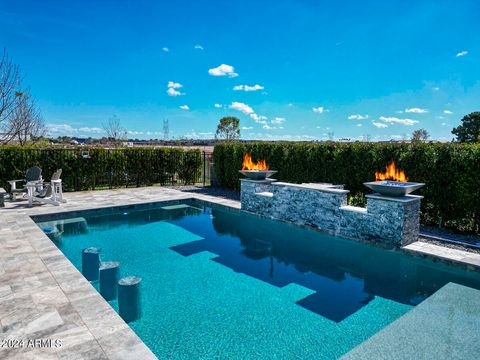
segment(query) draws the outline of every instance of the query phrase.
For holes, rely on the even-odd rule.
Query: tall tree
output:
[[[0,56],[0,133],[4,133],[7,132],[6,125],[7,120],[13,115],[16,103],[16,95],[20,87],[21,79],[18,65],[14,64],[5,48]],[[0,142],[5,142],[8,140],[4,136],[0,135]]]
[[[240,120],[235,117],[223,117],[219,122],[216,132],[215,138],[228,141],[231,141],[240,139],[240,129],[239,124]]]
[[[480,112],[473,112],[463,117],[462,124],[452,130],[452,134],[456,135],[456,141],[463,143],[475,143],[480,142]]]
[[[116,147],[120,145],[121,141],[127,139],[127,130],[122,126],[119,118],[115,114],[103,124],[103,128],[107,135],[108,140],[109,144]]]
[[[422,128],[423,129],[418,129],[414,131],[413,131],[411,139],[412,142],[427,141],[430,136],[427,130]]]

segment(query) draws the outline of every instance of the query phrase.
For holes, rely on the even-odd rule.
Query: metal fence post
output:
[[[203,151],[203,185],[205,188],[206,184],[206,153],[207,152]]]

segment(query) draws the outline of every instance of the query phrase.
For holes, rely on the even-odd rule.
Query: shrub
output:
[[[83,148],[67,149],[5,146],[0,148],[0,187],[9,188],[7,181],[13,179],[23,179],[27,168],[35,166],[42,168],[43,177],[47,180],[57,168],[63,169],[62,178],[65,191],[75,191],[109,187],[146,186],[154,184],[171,184],[175,183],[190,184],[197,182],[202,168],[202,157],[199,150],[184,150],[176,148],[136,148],[120,149],[88,148],[88,157],[82,157]]]
[[[278,170],[275,179],[296,183],[309,182],[329,182],[343,185],[356,197],[350,203],[361,203],[362,195],[369,191],[362,184],[367,181],[373,181],[375,171],[383,171],[387,163],[394,160],[399,168],[403,169],[412,181],[423,182],[427,185],[415,193],[424,196],[421,219],[424,224],[446,226],[459,231],[480,233],[480,144],[449,144],[426,143],[404,144],[374,143],[343,143],[327,142],[317,143],[295,142],[243,142],[216,144],[214,151],[214,163],[217,180],[221,186],[238,190],[242,157],[245,152],[251,153],[254,161],[265,158],[271,169]]]

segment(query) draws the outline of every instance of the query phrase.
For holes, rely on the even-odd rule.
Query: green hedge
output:
[[[426,186],[415,193],[426,196],[422,203],[422,223],[430,225],[439,224],[461,231],[480,233],[480,145],[418,143],[414,144],[355,143],[344,143],[326,142],[322,143],[288,142],[248,142],[244,143],[224,143],[216,145],[214,151],[215,174],[221,186],[238,190],[242,157],[245,152],[251,153],[254,160],[266,159],[272,170],[279,170],[275,177],[279,180],[297,183],[308,182],[328,182],[345,185],[356,202],[367,191],[362,182],[373,181],[375,171],[384,170],[387,163],[394,160],[400,168],[404,170],[411,181],[424,182]]]
[[[130,148],[109,150],[102,148],[84,148],[66,149],[5,146],[0,148],[0,187],[9,189],[8,180],[15,179],[24,179],[27,167],[38,166],[42,169],[43,178],[47,180],[57,168],[63,169],[62,180],[66,191],[72,191],[102,188],[145,186],[156,184],[192,184],[200,180],[202,167],[202,153],[198,150],[184,150],[177,148]],[[82,157],[82,151],[88,151],[89,158]]]

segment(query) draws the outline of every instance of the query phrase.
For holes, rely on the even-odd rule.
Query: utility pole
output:
[[[169,121],[168,119],[164,119],[163,122],[163,139],[164,141],[168,141],[169,137]]]

